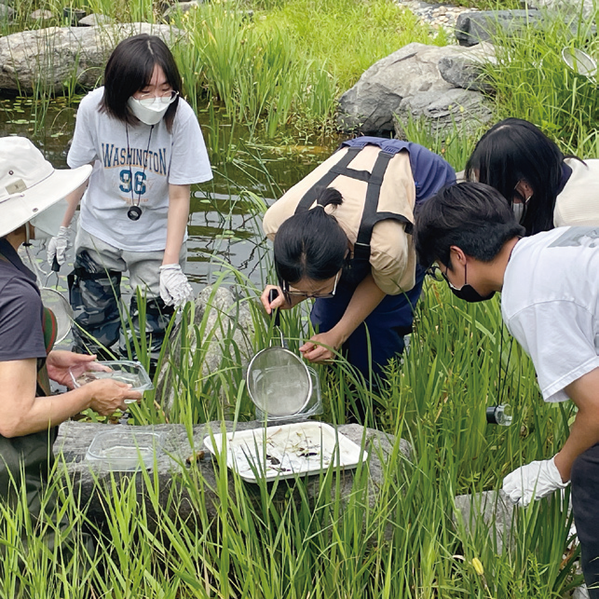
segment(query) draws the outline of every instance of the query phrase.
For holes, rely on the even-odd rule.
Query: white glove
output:
[[[69,246],[69,236],[68,227],[60,226],[58,234],[50,239],[47,246],[47,258],[48,264],[52,267],[55,258],[59,266],[63,265],[66,261],[66,252]]]
[[[559,472],[555,464],[554,457],[550,459],[542,461],[534,461],[515,470],[505,477],[503,483],[503,490],[510,498],[513,502],[523,506],[528,506],[533,499],[538,500],[549,495],[556,490],[565,488],[570,482],[563,483]]]
[[[160,295],[166,305],[178,307],[193,299],[193,290],[179,264],[169,264],[160,266]]]

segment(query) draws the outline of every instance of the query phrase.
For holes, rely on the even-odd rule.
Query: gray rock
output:
[[[454,521],[460,517],[467,532],[474,535],[476,524],[481,524],[481,514],[485,533],[490,535],[497,554],[501,554],[504,548],[508,549],[513,545],[512,528],[514,517],[514,505],[501,489],[499,492],[488,491],[472,495],[463,495],[455,497],[455,505],[459,513],[454,514]]]
[[[215,475],[215,461],[209,452],[204,450],[203,438],[211,432],[234,431],[234,423],[229,421],[194,426],[190,437],[184,425],[172,424],[139,427],[68,421],[60,426],[58,438],[54,446],[55,454],[63,456],[68,474],[80,490],[80,500],[90,518],[99,521],[106,519],[98,487],[110,490],[111,481],[129,480],[134,477],[139,503],[144,502],[151,522],[157,514],[147,491],[147,482],[158,483],[155,488],[160,491],[156,501],[164,508],[168,508],[171,516],[176,513],[185,518],[194,514],[194,499],[189,494],[189,485],[180,484],[182,479],[194,481],[194,487],[200,490],[210,520],[215,519],[218,513],[215,507],[220,500],[215,490],[219,487]],[[153,466],[149,469],[150,477],[146,480],[142,472],[130,472],[113,471],[100,464],[86,460],[86,453],[96,433],[120,427],[127,433],[137,433],[152,432],[161,434],[164,439],[164,451],[158,452]],[[393,450],[395,438],[373,429],[366,429],[358,425],[343,425],[338,427],[338,431],[361,446],[369,453],[368,470],[369,483],[368,498],[372,506],[376,504],[378,490],[383,484],[384,471],[381,460],[386,460]],[[273,505],[285,505],[289,500],[289,493],[300,503],[301,497],[296,485],[278,485],[272,497]],[[352,491],[355,469],[340,471],[340,497],[348,497]],[[320,491],[319,476],[304,477],[309,501],[316,499]],[[260,502],[260,485],[245,482],[250,499]],[[255,422],[237,423],[235,430],[244,430],[263,427],[263,423]],[[408,460],[411,456],[411,446],[401,439],[400,450]],[[236,478],[230,474],[227,481],[231,498],[235,496]],[[179,490],[176,502],[171,501],[173,490]],[[335,494],[335,483],[331,491]]]
[[[0,21],[9,22],[13,20],[15,12],[13,8],[4,3],[0,3]]]
[[[344,131],[358,130],[366,134],[384,133],[393,130],[393,115],[404,98],[425,91],[439,92],[448,90],[452,87],[440,75],[437,64],[444,51],[441,48],[413,42],[375,63],[360,78],[356,85],[342,95],[339,101],[338,122]]]
[[[39,22],[42,21],[46,21],[50,20],[54,18],[54,14],[48,10],[39,9],[32,12],[29,16],[30,20]]]
[[[469,46],[475,45],[483,41],[488,41],[498,34],[509,37],[515,36],[530,25],[540,24],[543,20],[542,12],[534,10],[507,10],[464,12],[458,16],[455,29],[455,35],[460,45]]]
[[[65,82],[75,80],[78,85],[88,88],[95,87],[102,77],[106,60],[118,42],[125,38],[138,33],[150,33],[161,36],[170,46],[182,38],[182,32],[167,25],[153,25],[145,23],[132,23],[98,27],[54,27],[15,33],[0,38],[0,89],[30,93],[39,86],[59,95],[63,91]]]
[[[486,42],[482,42],[471,49],[461,47],[465,52],[447,54],[441,57],[438,63],[438,68],[443,79],[456,87],[474,91],[478,91],[489,93],[493,91],[489,82],[485,79],[483,67],[487,63],[492,63],[496,61],[495,56],[494,46]]]
[[[411,122],[419,122],[424,124],[432,136],[441,136],[445,133],[456,130],[464,134],[473,134],[483,125],[489,122],[492,117],[492,112],[484,98],[480,93],[459,88],[453,88],[443,93],[425,92],[403,100],[395,115],[395,134],[400,139],[407,139],[406,127]]]
[[[594,15],[594,0],[527,0],[524,4],[530,8],[541,9],[545,8],[566,15],[571,15],[576,17],[580,16],[584,19],[591,19]]]
[[[201,5],[204,4],[204,0],[192,0],[184,2],[174,2],[163,11],[163,17],[166,22],[171,22],[174,15],[179,14],[185,14],[192,10],[194,10]]]
[[[105,15],[98,13],[93,13],[86,16],[81,19],[78,24],[79,27],[98,27],[111,24],[113,22],[111,18]]]
[[[439,47],[416,43],[411,43],[376,63],[365,72],[355,86],[341,96],[338,108],[338,125],[345,131],[358,131],[362,133],[378,135],[393,131],[397,114],[411,115],[417,119],[421,117],[428,118],[427,112],[433,114],[439,125],[449,123],[448,119],[443,120],[436,114],[441,109],[434,107],[437,98],[441,105],[455,102],[451,94],[462,97],[463,104],[473,111],[475,106],[484,105],[484,97],[470,98],[454,91],[456,83],[446,80],[441,74],[439,63],[445,58],[444,68],[447,78],[458,82],[463,87],[482,87],[481,72],[478,64],[490,50],[486,48],[475,52],[471,49],[455,46]],[[480,119],[484,121],[487,110],[480,108]],[[455,66],[462,59],[461,67]],[[473,57],[468,63],[471,52]],[[448,92],[450,100],[446,101]],[[479,93],[472,90],[471,94]]]
[[[206,286],[195,299],[194,326],[188,330],[188,336],[185,340],[186,352],[181,352],[181,323],[172,331],[166,351],[163,371],[159,374],[156,396],[167,414],[175,399],[179,388],[177,371],[181,365],[181,357],[182,353],[201,362],[201,376],[206,376],[230,365],[229,360],[233,360],[234,366],[246,368],[254,352],[252,341],[254,327],[250,312],[246,306],[236,300],[230,290],[222,286]],[[201,339],[196,338],[198,332],[202,335]]]

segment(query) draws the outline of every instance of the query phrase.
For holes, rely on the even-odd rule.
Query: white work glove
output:
[[[169,264],[160,266],[160,296],[167,306],[173,305],[179,307],[193,299],[193,290],[179,264]]]
[[[570,482],[563,483],[559,472],[555,464],[554,457],[548,460],[538,461],[534,461],[515,470],[505,477],[503,483],[503,490],[510,498],[513,502],[523,506],[528,506],[533,499],[538,500],[547,496],[556,490],[565,488]]]
[[[66,261],[66,253],[69,246],[69,232],[67,227],[60,226],[58,234],[50,239],[47,246],[47,258],[48,264],[52,267],[55,258],[59,266],[63,265]]]

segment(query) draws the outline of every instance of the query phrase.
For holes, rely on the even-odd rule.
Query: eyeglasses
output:
[[[173,103],[178,96],[180,92],[173,90],[163,92],[155,93],[153,92],[141,93],[137,96],[140,101],[147,100],[158,97],[163,104],[169,104]]]
[[[341,270],[337,272],[332,290],[329,292],[322,292],[310,293],[294,289],[290,287],[287,281],[284,281],[282,286],[283,292],[286,296],[290,296],[301,297],[307,299],[314,299],[331,298],[335,296],[336,291],[341,272]]]

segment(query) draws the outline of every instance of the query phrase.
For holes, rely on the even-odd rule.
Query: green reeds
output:
[[[597,57],[599,47],[592,32],[594,19],[583,20],[578,16],[549,12],[543,15],[542,21],[536,21],[521,30],[518,35],[508,35],[499,30],[493,39],[497,61],[486,68],[492,86],[496,91],[496,110],[498,119],[514,116],[529,120],[537,125],[566,150],[573,149],[582,157],[596,157],[597,153],[595,140],[599,115],[599,104],[596,81],[575,73],[563,62],[561,54],[564,47],[579,48]]]

